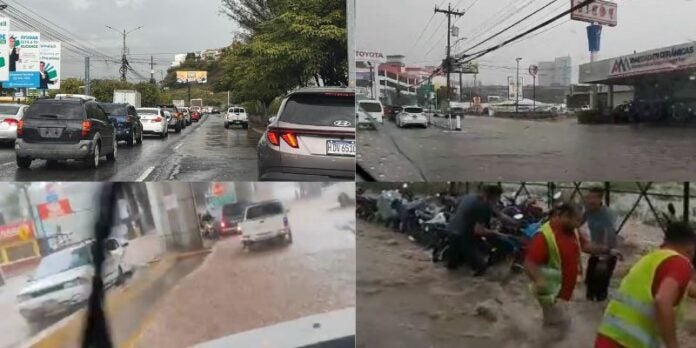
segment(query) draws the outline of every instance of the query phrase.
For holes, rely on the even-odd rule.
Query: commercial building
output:
[[[572,69],[572,59],[569,57],[559,57],[554,59],[554,61],[548,62],[541,62],[538,64],[539,68],[539,73],[537,83],[540,86],[561,86],[566,87],[571,85]]]
[[[586,84],[597,84],[605,86],[608,91],[607,106],[612,108],[620,104],[616,94],[617,90],[616,86],[630,86],[634,92],[633,102],[636,106],[636,112],[642,115],[641,120],[650,117],[656,120],[668,117],[681,117],[686,116],[693,117],[693,111],[696,104],[696,43],[690,42],[677,45],[621,56],[581,65],[579,73],[579,82]]]

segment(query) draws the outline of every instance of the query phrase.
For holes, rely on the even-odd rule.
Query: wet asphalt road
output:
[[[245,130],[240,128],[224,129],[222,115],[206,115],[201,122],[194,123],[179,134],[171,132],[168,138],[161,139],[155,136],[145,136],[143,144],[130,147],[123,142],[119,143],[117,163],[110,163],[103,158],[97,170],[87,169],[82,162],[76,161],[61,162],[49,167],[45,161],[36,159],[29,170],[21,170],[16,166],[14,148],[4,144],[0,149],[0,180],[5,181],[167,181],[171,180],[186,181],[257,181],[256,146],[260,137],[260,133],[251,129]]]
[[[186,347],[202,342],[307,316],[355,306],[355,222],[354,207],[340,208],[337,201],[338,191],[354,190],[353,183],[328,189],[323,199],[296,202],[290,206],[289,220],[293,231],[293,243],[272,245],[252,251],[243,251],[239,237],[224,239],[218,243],[202,265],[162,297],[149,324],[141,326],[142,335],[136,346],[152,348],[165,347],[169,348]]]
[[[526,181],[531,180],[576,181],[580,178],[586,181],[674,181],[692,177],[696,169],[693,152],[696,147],[696,128],[690,127],[647,125],[580,125],[573,118],[554,121],[528,121],[471,116],[463,119],[463,131],[451,131],[433,125],[428,129],[416,128],[400,129],[388,121],[376,130],[360,130],[358,137],[358,163],[378,181]],[[442,126],[446,125],[446,119],[436,119]]]

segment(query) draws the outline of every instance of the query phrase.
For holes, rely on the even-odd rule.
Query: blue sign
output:
[[[9,81],[2,82],[3,88],[40,88],[40,72],[9,72]]]
[[[602,27],[601,25],[591,25],[587,27],[588,44],[590,52],[599,52],[600,50],[601,35]]]
[[[58,202],[59,198],[58,194],[54,192],[48,192],[46,198],[47,203],[54,203]]]

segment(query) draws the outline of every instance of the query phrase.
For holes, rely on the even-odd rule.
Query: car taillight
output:
[[[81,135],[83,137],[88,136],[90,132],[91,128],[91,123],[89,120],[85,120],[82,122]]]
[[[3,120],[3,123],[7,123],[11,125],[16,124],[14,125],[18,124],[18,120],[17,120],[13,118],[7,118]]]
[[[157,117],[152,120],[155,122],[161,122],[162,120],[162,118],[161,117]]]
[[[275,146],[279,146],[280,144],[280,139],[279,134],[278,132],[269,130],[267,133],[267,137],[269,142],[273,145]]]
[[[19,120],[17,124],[17,136],[22,136],[23,132],[24,121],[23,120]]]
[[[297,137],[294,133],[283,133],[282,138],[287,144],[293,148],[299,148],[299,145]]]
[[[220,225],[223,229],[226,225],[224,221],[221,221],[220,224]]]

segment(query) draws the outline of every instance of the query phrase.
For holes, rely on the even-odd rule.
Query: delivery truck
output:
[[[123,104],[124,103],[129,104],[137,108],[141,108],[141,95],[139,91],[133,90],[115,90],[114,92],[113,103]]]

